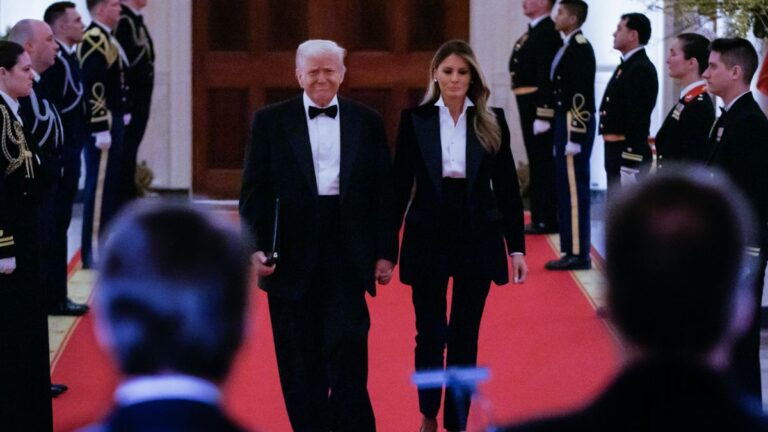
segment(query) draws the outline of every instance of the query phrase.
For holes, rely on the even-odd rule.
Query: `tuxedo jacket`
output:
[[[641,157],[643,162],[649,162],[651,157],[650,149],[648,145],[648,137],[650,133],[651,115],[655,105],[658,91],[658,80],[656,70],[646,53],[645,49],[641,49],[617,67],[606,88],[600,107],[600,114],[599,131],[600,135],[613,134],[626,136],[626,152],[634,158]]]
[[[113,122],[122,122],[125,100],[123,77],[123,71],[124,67],[122,55],[114,37],[93,21],[86,30],[83,41],[79,44],[77,52],[83,75],[84,90],[90,118],[89,129],[91,133],[111,131]]]
[[[530,28],[526,33],[517,40],[509,61],[509,70],[513,89],[521,87],[537,87],[536,98],[537,111],[542,110],[551,110],[551,101],[549,97],[551,92],[550,69],[554,55],[562,44],[562,40],[559,33],[555,28],[552,19],[547,16],[535,26]]]
[[[705,89],[700,88],[693,90],[679,99],[675,106],[669,112],[655,138],[655,142],[657,157],[657,169],[663,169],[665,163],[674,162],[706,162],[712,150],[708,145],[709,133],[715,120],[714,104],[710,95]]]
[[[602,432],[617,431],[640,432],[714,431],[746,432],[751,431],[768,431],[768,423],[759,406],[754,406],[727,383],[723,376],[694,364],[662,363],[641,364],[623,372],[596,400],[585,408],[572,413],[500,429],[505,432]]]
[[[197,401],[178,399],[149,400],[150,401],[124,406],[117,406],[103,423],[90,426],[81,430],[82,432],[241,432],[246,431],[226,416],[219,407]]]
[[[761,238],[755,238],[750,246],[758,248],[768,248],[768,120],[750,92],[736,100],[729,110],[720,116],[711,129],[708,146],[713,150],[709,158],[709,164],[718,168],[728,175],[743,192],[753,208],[758,224]]]
[[[515,165],[510,146],[510,137],[503,110],[493,109],[502,130],[501,146],[497,154],[491,155],[482,147],[474,130],[475,107],[468,107],[466,114],[467,129],[466,158],[467,208],[470,229],[466,263],[476,277],[491,279],[498,284],[508,283],[507,252],[525,252],[523,232],[523,211]],[[438,252],[434,249],[441,235],[438,228],[439,224],[442,190],[442,155],[439,107],[427,104],[413,109],[404,110],[401,115],[394,166],[397,233],[405,215],[403,239],[400,256],[400,278],[403,283],[410,284],[433,275],[435,258]],[[415,183],[415,195],[410,196]]]
[[[253,237],[253,250],[269,251],[271,247],[276,198],[280,197],[279,239],[280,257],[274,274],[259,279],[260,286],[270,294],[297,299],[307,290],[317,259],[319,232],[318,203],[319,199],[303,98],[300,96],[265,107],[254,113],[251,142],[247,149],[240,200],[240,213],[243,222]],[[361,287],[375,296],[374,268],[377,259],[396,260],[397,236],[391,230],[393,214],[391,165],[383,122],[379,114],[359,103],[339,96],[340,136],[340,160],[339,189],[342,262],[348,265],[339,271],[356,272],[362,282]]]
[[[593,47],[579,29],[570,39],[559,61],[554,70],[552,92],[550,97],[556,113],[568,113],[568,141],[588,147],[593,143],[587,141],[587,127],[595,112],[595,106],[594,87],[596,71],[596,62]]]

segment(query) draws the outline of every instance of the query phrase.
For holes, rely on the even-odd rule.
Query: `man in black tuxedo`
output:
[[[758,274],[754,284],[754,313],[756,317],[748,332],[735,351],[734,371],[748,392],[757,398],[761,398],[761,373],[759,357],[760,335],[760,309],[763,290],[763,277],[768,257],[768,168],[768,120],[750,92],[750,84],[758,64],[757,53],[749,41],[739,38],[729,39],[718,39],[712,42],[708,67],[703,76],[711,93],[721,97],[725,105],[721,115],[711,129],[708,146],[712,149],[708,164],[718,168],[730,176],[745,195],[756,214],[759,227],[755,236],[749,240],[748,249]]]
[[[670,77],[676,79],[682,89],[679,100],[668,114],[656,135],[655,140],[657,159],[656,170],[662,170],[669,162],[706,162],[712,150],[707,145],[709,132],[715,119],[714,101],[706,88],[706,83],[701,75],[707,67],[710,41],[704,36],[693,33],[684,33],[679,35],[672,41],[666,63]]]
[[[606,88],[599,111],[599,133],[605,141],[605,159],[604,163],[607,176],[609,197],[614,193],[618,184],[634,182],[638,176],[646,175],[651,165],[651,152],[648,141],[650,131],[651,115],[655,105],[658,91],[658,80],[655,68],[648,57],[644,48],[651,36],[651,25],[647,16],[637,13],[630,13],[622,16],[615,32],[613,46],[622,53],[622,62],[616,69]]]
[[[99,264],[95,305],[98,340],[115,360],[125,378],[115,391],[116,406],[101,424],[88,430],[100,431],[231,432],[243,430],[225,415],[220,406],[220,386],[226,377],[245,332],[249,281],[249,255],[235,227],[228,227],[189,207],[164,204],[136,205],[128,208],[116,219]]]
[[[80,15],[72,2],[64,1],[51,4],[44,13],[44,20],[50,26],[59,49],[58,54],[53,65],[42,73],[39,83],[48,99],[59,111],[64,134],[60,160],[61,174],[56,199],[56,208],[54,212],[56,218],[55,237],[49,245],[53,259],[50,278],[47,283],[49,308],[49,314],[60,315],[81,315],[88,311],[88,305],[72,302],[67,296],[67,272],[68,266],[67,233],[72,217],[73,204],[78,190],[81,171],[81,154],[84,146],[89,137],[87,109],[84,96],[82,74],[76,52],[76,45],[82,41],[84,28]]]
[[[87,4],[93,20],[86,30],[83,40],[77,51],[82,71],[86,101],[90,116],[88,127],[90,140],[84,149],[84,158],[86,167],[81,250],[81,256],[84,268],[90,268],[94,262],[101,233],[125,201],[122,185],[122,176],[124,152],[124,126],[129,119],[125,111],[125,99],[123,75],[127,57],[112,33],[120,17],[120,0],[88,0]]]
[[[251,142],[246,157],[240,203],[240,213],[245,226],[254,236],[252,263],[260,276],[259,286],[267,292],[280,378],[289,418],[294,431],[375,431],[374,415],[367,390],[367,336],[370,323],[364,292],[375,295],[375,283],[389,283],[397,251],[397,240],[393,214],[391,169],[383,123],[379,115],[361,104],[336,96],[345,72],[343,60],[346,51],[334,42],[325,40],[309,40],[299,45],[296,56],[296,76],[304,92],[302,96],[262,108],[254,114]],[[265,253],[273,251],[273,229],[279,230],[279,262],[268,266]],[[279,202],[279,220],[275,220],[277,198]]]
[[[549,71],[554,57],[562,42],[561,38],[550,16],[555,0],[523,0],[523,13],[531,20],[528,26],[528,30],[515,44],[509,63],[509,69],[513,93],[516,97],[523,136],[529,163],[530,178],[529,195],[530,199],[531,223],[526,229],[526,233],[539,234],[557,232],[557,224],[554,161],[552,149],[552,123],[554,112],[551,102],[551,83]]]
[[[734,345],[751,323],[754,301],[751,278],[744,270],[749,267],[745,251],[753,225],[746,202],[728,180],[713,178],[707,170],[699,168],[693,170],[669,170],[621,192],[608,211],[606,243],[608,305],[614,323],[622,335],[627,352],[627,364],[607,389],[585,408],[558,416],[504,429],[505,432],[603,432],[624,430],[642,432],[694,430],[747,432],[768,430],[768,424],[760,405],[751,401],[730,381],[727,371]]]
[[[141,12],[146,6],[149,0],[122,0],[122,7],[120,19],[115,30],[115,36],[124,50],[128,61],[125,71],[125,81],[127,92],[128,112],[130,112],[130,121],[126,126],[124,142],[125,153],[124,158],[124,187],[128,200],[139,195],[136,187],[135,176],[138,150],[144,135],[149,118],[154,82],[154,65],[155,55],[153,42]]]

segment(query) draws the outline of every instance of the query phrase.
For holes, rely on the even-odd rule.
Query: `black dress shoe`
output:
[[[68,390],[68,386],[64,384],[51,384],[51,396],[53,397],[57,397],[62,394]]]
[[[558,231],[557,226],[548,224],[540,223],[532,223],[525,225],[524,230],[525,234],[530,234],[534,235],[545,234],[557,233]]]
[[[71,300],[67,298],[64,302],[59,303],[53,306],[48,308],[48,315],[75,316],[80,316],[85,314],[89,309],[89,305],[76,303]]]
[[[565,255],[559,259],[548,261],[545,265],[546,270],[586,270],[591,268],[591,259],[589,256],[583,257],[572,255]]]

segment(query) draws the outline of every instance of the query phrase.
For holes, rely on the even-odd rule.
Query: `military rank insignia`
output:
[[[672,118],[675,120],[679,120],[682,112],[685,107],[685,105],[681,103],[678,103],[675,107],[675,108],[672,114]]]

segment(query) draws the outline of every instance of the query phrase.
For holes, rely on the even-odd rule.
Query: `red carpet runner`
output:
[[[619,361],[616,344],[605,325],[595,316],[595,312],[570,273],[544,272],[543,263],[556,256],[545,236],[528,236],[527,241],[529,253],[527,260],[531,271],[526,284],[493,287],[489,296],[481,333],[479,363],[492,369],[491,379],[481,390],[493,407],[494,416],[503,419],[521,419],[577,406],[584,403],[604,386],[615,372]],[[409,287],[394,282],[379,289],[378,297],[369,300],[372,322],[370,337],[370,371],[369,387],[380,432],[416,431],[420,420],[415,390],[409,380],[413,370],[414,324]],[[226,387],[225,396],[227,409],[243,426],[269,432],[290,431],[280,391],[264,292],[253,290],[258,295],[252,296],[250,332]],[[53,381],[70,385],[69,392],[54,400],[55,431],[68,431],[98,419],[110,407],[113,389],[118,379],[115,370],[96,345],[92,330],[93,318],[90,313],[77,323],[66,346],[54,366]]]

